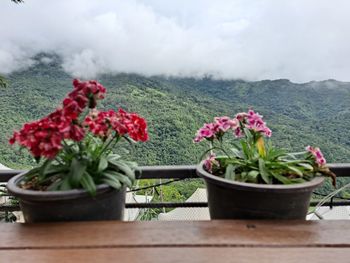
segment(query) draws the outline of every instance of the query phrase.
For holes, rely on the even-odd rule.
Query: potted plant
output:
[[[262,116],[251,109],[247,112],[238,113],[234,118],[225,117],[216,117],[212,123],[208,123],[198,130],[194,142],[208,141],[209,147],[202,157],[207,156],[197,167],[197,174],[205,180],[207,188],[209,209],[212,219],[305,219],[313,189],[321,185],[324,179],[322,175],[330,176],[335,187],[335,176],[326,165],[326,161],[320,149],[309,146],[304,151],[296,153],[289,153],[282,149],[276,148],[266,138],[271,137],[271,131],[263,120]],[[226,134],[231,135],[228,139]]]
[[[39,120],[24,124],[20,131],[14,132],[13,137],[9,140],[10,144],[16,143],[22,148],[27,148],[40,165],[27,172],[14,177],[7,184],[8,191],[19,199],[20,204],[26,222],[59,221],[92,220],[121,219],[123,215],[126,187],[131,187],[135,178],[136,163],[124,160],[122,156],[113,152],[117,144],[124,140],[130,143],[148,140],[147,126],[145,120],[136,114],[127,112],[122,109],[103,111],[96,110],[97,102],[105,97],[106,90],[101,84],[95,81],[82,82],[76,79],[73,82],[74,88],[63,101],[61,106],[52,113]]]

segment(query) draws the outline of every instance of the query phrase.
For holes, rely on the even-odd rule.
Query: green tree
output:
[[[0,76],[0,87],[6,88],[8,84],[7,83],[4,77]]]

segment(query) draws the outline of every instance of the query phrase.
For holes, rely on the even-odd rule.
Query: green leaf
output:
[[[54,191],[59,190],[61,185],[63,181],[60,179],[58,180],[57,180],[51,184],[51,185],[47,187],[47,191]]]
[[[54,174],[67,172],[69,170],[67,166],[59,165],[55,165],[51,163],[47,165],[43,171],[43,173],[45,176],[52,175]]]
[[[105,170],[108,166],[108,162],[106,158],[102,156],[101,155],[98,167],[98,172],[101,172]]]
[[[132,170],[136,170],[134,169],[138,168],[138,166],[137,162],[129,161],[124,161],[125,164],[129,166]]]
[[[303,176],[302,170],[301,172],[298,168],[297,168],[293,166],[288,166],[288,169],[292,171],[301,177]]]
[[[296,158],[295,156],[302,155],[304,155],[308,153],[307,151],[304,151],[300,152],[289,153],[285,154]]]
[[[59,189],[63,191],[67,190],[71,190],[72,188],[72,187],[69,181],[69,178],[65,178],[62,182],[59,188]]]
[[[85,190],[87,190],[91,195],[95,196],[96,194],[96,185],[93,179],[89,173],[85,171],[81,179],[81,184]]]
[[[75,188],[78,188],[80,184],[81,180],[82,177],[86,170],[87,166],[84,161],[79,161],[78,159],[74,158],[73,159],[71,164],[70,171],[68,177],[69,177],[71,186]]]
[[[305,163],[299,163],[298,165],[303,167],[307,169],[308,170],[313,171],[314,169],[312,165]]]
[[[48,160],[44,160],[46,161],[41,165],[40,170],[38,174],[38,177],[39,181],[43,180],[45,177],[45,173],[44,173],[47,167],[48,166],[50,165],[52,161],[51,159],[46,159]]]
[[[242,158],[242,155],[240,150],[236,148],[232,148],[230,149],[234,156],[238,158]]]
[[[28,181],[35,177],[36,176],[38,176],[38,174],[40,171],[40,167],[35,167],[37,168],[34,168],[28,171],[25,175],[25,179]]]
[[[303,183],[308,181],[302,178],[292,178],[294,179],[290,179],[292,183]]]
[[[111,154],[107,156],[107,159],[108,161],[113,160],[118,160],[122,157],[120,155],[116,154]]]
[[[128,164],[120,160],[109,160],[109,163],[113,166],[111,167],[116,168],[123,172],[126,175],[133,181],[135,180],[135,171],[131,168],[128,165]]]
[[[273,147],[269,148],[268,147],[267,155],[267,159],[271,160],[275,160],[281,157],[286,155],[284,150],[282,149],[271,148]]]
[[[260,174],[259,171],[254,170],[250,170],[252,171],[248,172],[247,177],[247,181],[254,183],[257,183],[258,181],[258,175]]]
[[[271,173],[275,179],[276,179],[280,182],[284,184],[292,184],[293,182],[291,180],[284,176],[276,172],[271,172]]]
[[[116,179],[103,178],[102,181],[112,187],[118,190],[122,187],[121,183]]]
[[[115,171],[107,170],[109,171],[105,171],[103,175],[107,178],[110,179],[112,177],[118,180],[123,184],[130,188],[132,187],[133,183],[130,179],[130,178],[123,174]]]
[[[267,170],[266,169],[264,160],[261,158],[260,157],[258,161],[259,163],[259,170],[261,177],[266,184],[270,184],[271,183],[271,179]]]
[[[250,155],[250,152],[246,142],[242,140],[239,142],[241,142],[242,148],[244,155],[245,159],[249,159]]]
[[[226,166],[225,176],[223,176],[227,179],[231,180],[235,180],[235,174],[236,176],[235,171],[236,167],[234,165],[230,164],[228,164],[227,168]]]
[[[247,172],[243,172],[237,177],[240,177],[240,181],[244,182],[247,181],[247,177],[248,173]]]
[[[252,141],[253,140],[253,136],[250,131],[249,129],[245,128],[243,128],[243,130],[246,136],[248,141]]]

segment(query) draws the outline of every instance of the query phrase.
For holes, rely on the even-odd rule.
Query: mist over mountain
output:
[[[350,143],[348,130],[350,126],[350,83],[330,80],[297,84],[285,79],[250,82],[239,80],[217,80],[210,77],[196,78],[162,77],[163,76],[145,77],[140,75],[120,73],[122,74],[102,74],[97,78],[107,89],[107,96],[102,102],[102,109],[123,107],[127,110],[138,112],[148,120],[150,135],[150,141],[138,147],[133,155],[141,165],[174,164],[195,164],[204,149],[204,145],[193,145],[192,140],[196,131],[206,122],[211,121],[214,116],[226,115],[231,116],[238,112],[245,111],[250,107],[262,114],[273,133],[272,139],[273,143],[291,150],[299,151],[308,145],[320,146],[329,162],[350,162]],[[34,164],[26,152],[20,153],[14,151],[7,142],[14,129],[19,129],[23,123],[40,118],[54,109],[71,88],[72,77],[62,69],[60,56],[43,54],[33,58],[33,66],[25,70],[15,72],[7,76],[10,86],[5,89],[0,89],[0,163],[10,167],[23,167]]]
[[[172,1],[156,0],[74,0],[49,1],[45,0],[30,0],[16,6],[9,0],[0,2],[0,73],[7,74],[33,66],[32,57],[42,52],[48,53],[55,52],[61,56],[63,70],[77,77],[94,78],[100,74],[122,72],[142,74],[146,76],[159,75],[186,77],[202,77],[209,74],[222,79],[238,78],[252,81],[266,79],[287,78],[299,83],[314,80],[334,79],[349,81],[350,65],[348,61],[350,53],[350,18],[349,14],[350,2],[346,0],[329,1],[309,0],[280,1],[272,0],[193,0],[189,1],[181,0]]]

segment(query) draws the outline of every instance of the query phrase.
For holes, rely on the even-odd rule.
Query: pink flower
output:
[[[249,110],[246,116],[246,124],[245,124],[247,128],[256,131],[254,132],[258,132],[266,136],[267,137],[271,137],[272,133],[270,129],[266,126],[266,123],[262,120],[263,116],[256,113],[252,110]]]
[[[214,118],[215,122],[218,126],[218,129],[222,131],[223,132],[225,132],[230,129],[237,129],[235,128],[239,127],[239,121],[236,119],[230,119],[229,117],[225,116],[221,117],[216,117]]]
[[[216,159],[216,155],[214,154],[210,154],[206,160],[204,162],[204,166],[205,170],[211,173],[212,173],[214,167],[219,167],[220,165],[218,161]]]
[[[236,138],[240,138],[244,137],[244,134],[241,128],[239,127],[234,130],[234,134]]]
[[[246,118],[248,114],[244,112],[240,112],[242,113],[237,113],[235,117],[238,121],[242,121]]]
[[[315,148],[311,146],[307,146],[306,149],[309,152],[315,157],[315,160],[319,167],[324,166],[326,164],[326,160],[323,155],[323,154],[319,148],[317,147]]]
[[[214,139],[215,136],[218,131],[219,133],[219,125],[215,123],[205,123],[204,126],[197,131],[197,134],[194,140],[196,143],[201,141],[205,139],[209,139],[210,140]]]

